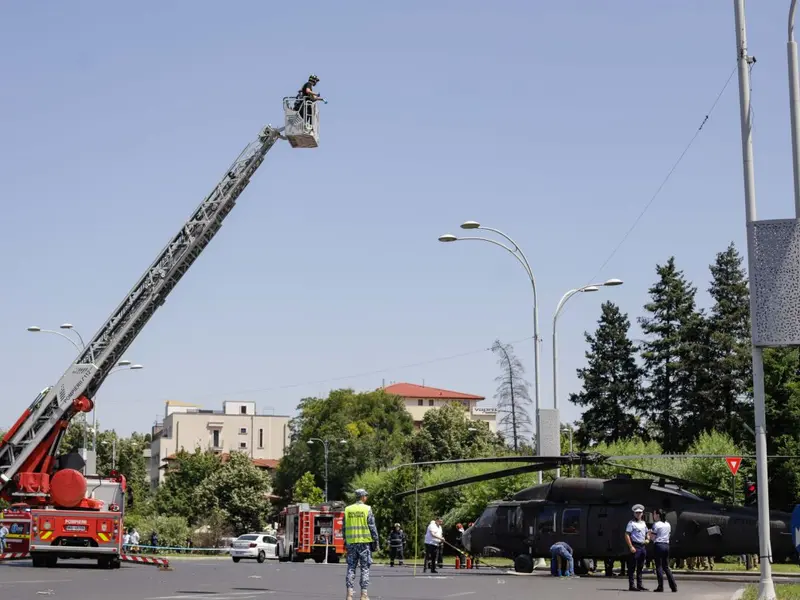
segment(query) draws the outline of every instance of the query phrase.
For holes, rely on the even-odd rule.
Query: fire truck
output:
[[[90,341],[83,348],[55,385],[44,389],[0,440],[0,497],[17,507],[3,516],[21,536],[8,541],[21,551],[0,554],[0,560],[31,557],[35,567],[52,567],[61,558],[94,558],[102,568],[119,568],[121,561],[169,566],[165,558],[123,554],[122,547],[125,507],[128,496],[127,482],[121,474],[113,473],[108,477],[84,474],[85,462],[77,453],[59,454],[59,447],[72,417],[94,410],[93,399],[107,377],[159,307],[165,303],[170,293],[216,234],[267,154],[279,140],[286,140],[294,148],[318,148],[319,115],[316,101],[283,98],[285,126],[278,128],[268,124],[226,170],[217,184],[168,243]]]
[[[343,502],[330,502],[317,505],[310,505],[306,503],[291,504],[281,511],[277,533],[278,541],[278,557],[280,561],[302,562],[311,557],[318,563],[327,562],[338,563],[345,552],[343,528],[345,506]]]

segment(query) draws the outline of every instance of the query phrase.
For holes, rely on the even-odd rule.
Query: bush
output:
[[[140,545],[149,545],[150,534],[155,531],[158,536],[159,546],[166,547],[184,547],[187,539],[192,535],[186,519],[179,516],[165,516],[161,515],[149,516],[131,515],[126,517],[124,526],[128,528],[133,527],[140,533]]]

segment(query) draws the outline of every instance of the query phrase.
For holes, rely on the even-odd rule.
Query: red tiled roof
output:
[[[251,460],[254,465],[261,468],[272,469],[276,469],[279,463],[279,460],[271,459],[261,459],[255,458]],[[230,453],[222,453],[220,457],[222,464],[226,463],[230,458]],[[168,456],[163,460],[167,461],[173,461],[178,457],[174,454]]]
[[[486,399],[482,396],[472,395],[459,392],[407,383],[396,383],[383,388],[387,393],[400,396],[406,398],[435,398],[459,400],[481,400]]]

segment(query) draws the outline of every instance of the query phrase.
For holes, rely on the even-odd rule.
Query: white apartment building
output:
[[[282,457],[289,442],[289,415],[257,414],[256,403],[249,401],[225,401],[221,411],[203,409],[197,405],[172,400],[165,402],[165,414],[163,422],[153,426],[149,474],[151,488],[155,489],[163,482],[168,461],[182,449],[188,452],[194,452],[196,448],[209,449],[222,455],[228,455],[232,452],[247,452],[255,464],[268,468]]]
[[[415,427],[419,428],[426,412],[433,408],[440,407],[452,402],[456,402],[463,405],[469,419],[473,421],[488,422],[491,432],[497,432],[496,417],[497,412],[496,407],[479,407],[478,403],[486,399],[485,397],[436,388],[407,383],[396,383],[382,388],[387,393],[400,396],[404,403],[407,411],[411,414]]]

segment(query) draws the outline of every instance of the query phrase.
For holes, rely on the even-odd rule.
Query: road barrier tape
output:
[[[0,554],[0,561],[11,560],[16,560],[30,558],[30,553],[24,553],[18,552],[16,553],[4,553]]]
[[[185,547],[155,546],[140,544],[124,544],[122,547],[128,551],[133,548],[145,549],[159,551],[175,551],[189,554],[195,552],[217,552],[230,553],[230,547],[216,548],[199,548],[193,547],[189,548]]]

